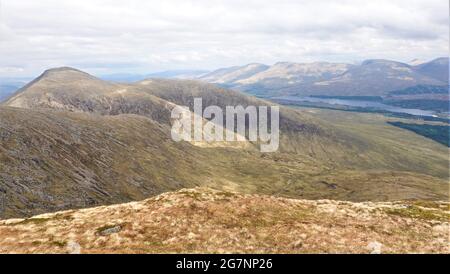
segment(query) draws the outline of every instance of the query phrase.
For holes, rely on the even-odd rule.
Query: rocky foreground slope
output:
[[[357,203],[322,200],[313,201],[288,199],[271,196],[240,194],[213,190],[208,188],[195,188],[166,193],[144,201],[117,205],[78,210],[73,210],[37,216],[27,219],[13,219],[0,221],[0,253],[168,253],[189,252],[224,253],[228,252],[247,253],[420,253],[449,253],[449,202],[371,202]]]

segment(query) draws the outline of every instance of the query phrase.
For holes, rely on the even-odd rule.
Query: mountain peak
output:
[[[80,70],[70,67],[55,67],[57,68],[53,68],[45,70],[43,74],[41,75],[45,76],[54,74],[59,73],[70,72],[81,73],[79,74],[89,75],[89,74]]]
[[[437,58],[429,62],[432,63],[438,64],[442,65],[445,65],[449,63],[449,58],[447,57],[439,57],[441,58]]]
[[[250,63],[244,66],[245,67],[249,67],[250,66],[254,67],[261,66],[267,66],[267,65],[260,63]]]
[[[407,66],[409,65],[399,62],[390,60],[382,59],[369,59],[364,61],[363,61],[361,65],[363,66],[372,65],[400,65]]]
[[[74,94],[78,96],[85,97],[110,93],[117,89],[116,85],[99,79],[87,73],[71,67],[59,67],[46,70],[38,77],[20,89],[7,100],[3,104],[8,106],[28,108],[34,108],[46,106],[50,104],[60,104],[59,107],[67,108],[65,103],[69,104],[71,102],[65,102],[63,98],[68,98]],[[56,97],[64,101],[53,101]]]

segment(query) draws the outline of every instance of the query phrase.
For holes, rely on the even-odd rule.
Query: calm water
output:
[[[367,108],[386,111],[398,113],[404,113],[412,115],[433,117],[436,113],[434,111],[430,111],[417,109],[410,109],[399,107],[387,105],[379,102],[374,101],[352,100],[339,99],[325,98],[307,97],[285,96],[271,98],[274,99],[278,99],[295,102],[325,103],[325,104],[346,106],[355,107]]]

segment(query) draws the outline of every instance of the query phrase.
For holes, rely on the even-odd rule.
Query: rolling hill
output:
[[[449,58],[438,58],[429,62],[423,63],[416,66],[414,68],[416,71],[422,74],[441,81],[444,82],[448,83],[449,79]]]

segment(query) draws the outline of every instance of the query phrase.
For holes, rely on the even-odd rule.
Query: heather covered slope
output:
[[[323,161],[309,155],[298,156],[294,153],[282,153],[264,154],[253,148],[215,147],[198,147],[185,142],[177,143],[171,140],[168,126],[157,123],[146,117],[135,115],[104,116],[85,113],[76,113],[48,110],[30,110],[17,108],[1,107],[0,112],[0,160],[0,218],[22,217],[59,210],[140,200],[162,192],[200,185],[246,193],[258,193],[314,199],[326,198],[357,201],[366,200],[388,200],[411,199],[444,200],[448,198],[448,185],[445,180],[425,174],[403,171],[338,168],[331,162]]]
[[[141,200],[160,193],[198,185],[247,193],[268,194],[298,198],[317,199],[323,198],[358,201],[370,200],[375,201],[414,199],[437,200],[448,200],[448,148],[394,127],[349,119],[348,125],[342,126],[336,121],[305,110],[298,110],[282,107],[280,119],[280,149],[277,153],[261,154],[256,144],[237,146],[225,143],[218,146],[207,144],[175,143],[170,136],[170,111],[176,104],[191,106],[195,97],[204,98],[204,106],[214,104],[223,107],[229,105],[269,105],[270,103],[233,91],[194,81],[153,79],[134,84],[120,85],[99,80],[85,73],[69,68],[63,68],[48,71],[18,92],[0,108],[0,218],[21,217],[59,210]]]
[[[28,216],[40,213],[64,209],[84,207],[101,204],[116,203],[140,199],[159,193],[191,184],[193,176],[189,171],[196,171],[192,166],[194,161],[189,153],[189,149],[184,148],[187,144],[177,144],[172,142],[167,135],[167,128],[147,118],[134,115],[102,116],[79,113],[8,108],[0,108],[0,218],[15,216]],[[177,168],[167,168],[173,160],[177,158]],[[178,178],[184,178],[183,184],[178,182]],[[194,177],[198,179],[202,175],[198,174]]]
[[[132,92],[127,84],[117,84],[101,80],[84,72],[71,68],[65,67],[47,70],[40,76],[18,91],[1,105],[6,106],[33,109],[54,109],[75,112],[86,112],[104,115],[135,114],[149,117],[159,122],[169,123],[171,104],[156,97],[140,92]]]
[[[0,221],[0,253],[449,253],[449,202],[382,202],[378,203],[366,202],[362,203],[340,202],[328,200],[297,200],[258,195],[246,195],[230,192],[216,191],[206,188],[196,188],[163,194],[145,201],[41,215],[28,219],[15,219]]]
[[[293,154],[305,158],[312,158],[326,166],[332,167],[338,171],[343,169],[374,170],[406,171],[425,174],[441,178],[448,179],[448,148],[431,141],[419,139],[413,134],[407,134],[403,131],[393,129],[384,125],[384,120],[377,123],[372,123],[378,116],[368,115],[361,117],[355,115],[338,112],[320,116],[308,110],[291,108],[280,106],[280,152],[286,154]],[[229,105],[257,105],[272,105],[274,104],[233,90],[220,88],[210,84],[202,84],[196,81],[188,80],[151,79],[137,83],[138,88],[145,92],[175,104],[189,106],[192,110],[194,98],[202,98],[204,107],[211,105],[217,105],[223,108]],[[354,125],[345,127],[337,126],[340,120]]]

